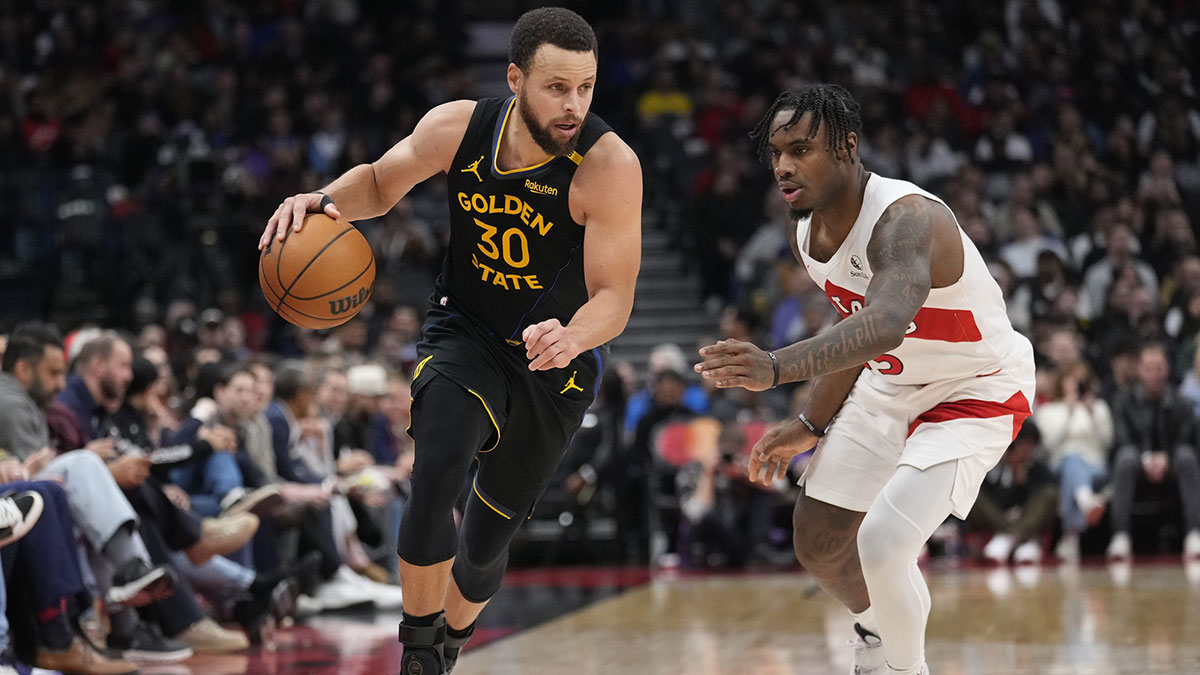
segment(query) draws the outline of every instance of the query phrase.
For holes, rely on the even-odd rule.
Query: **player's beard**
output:
[[[807,208],[805,209],[791,209],[790,214],[793,224],[796,224],[800,221],[811,217],[813,212],[812,208]]]
[[[525,97],[518,94],[518,107],[520,115],[532,138],[539,147],[550,155],[559,156],[566,156],[575,150],[582,131],[582,122],[572,119],[562,120],[577,123],[577,129],[572,136],[561,142],[555,139],[551,130],[556,122],[554,121],[544,127],[540,125],[532,108]]]

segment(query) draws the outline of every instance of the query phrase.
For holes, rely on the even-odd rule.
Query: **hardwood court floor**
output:
[[[660,574],[651,580],[645,570],[514,570],[481,620],[481,628],[453,675],[841,675],[850,671],[850,622],[844,610],[818,590],[803,572],[727,574]],[[1101,566],[1000,569],[957,569],[935,566],[926,569],[934,601],[927,650],[933,675],[1167,675],[1200,675],[1200,564],[1185,568],[1175,559],[1115,568]],[[397,614],[322,616],[278,634],[274,649],[221,657],[195,657],[182,664],[142,668],[144,675],[398,675],[400,648],[396,641]]]
[[[657,579],[645,586],[464,655],[454,675],[506,675],[635,673],[639,675],[827,675],[851,672],[850,624],[844,609],[813,588],[807,576],[786,574]],[[932,675],[1002,675],[1033,673],[1057,675],[1200,674],[1200,569],[1186,569],[1176,563],[1127,568],[1035,568],[928,572],[934,604],[927,649]]]

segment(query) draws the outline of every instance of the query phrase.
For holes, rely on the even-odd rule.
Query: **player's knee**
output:
[[[802,506],[798,503],[794,516],[793,543],[796,556],[801,565],[811,573],[818,575],[838,571],[854,556],[856,524],[855,519],[842,519],[846,522],[839,522],[823,516],[814,518],[823,507],[810,505]],[[826,506],[824,510],[837,508]]]
[[[857,534],[857,549],[864,575],[869,575],[872,571],[886,569],[895,564],[905,562],[902,544],[897,538],[896,523],[889,523],[884,517],[873,517],[869,514],[864,520]]]

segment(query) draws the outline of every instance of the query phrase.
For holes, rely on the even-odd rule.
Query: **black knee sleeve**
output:
[[[454,580],[465,599],[477,603],[487,601],[499,588],[507,565],[509,543],[524,520],[519,516],[507,518],[482,502],[477,494],[472,493],[468,501],[462,525],[460,550],[452,569]]]
[[[424,566],[443,562],[455,556],[456,544],[453,509],[465,475],[477,451],[494,436],[495,429],[487,413],[478,400],[461,387],[445,377],[437,376],[420,388],[413,401],[411,430],[415,443],[414,467],[411,482],[412,492],[403,514],[398,541],[398,555],[407,563]]]

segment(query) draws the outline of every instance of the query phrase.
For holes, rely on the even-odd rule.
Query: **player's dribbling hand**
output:
[[[704,360],[694,366],[694,370],[707,380],[714,381],[717,388],[741,387],[753,391],[762,391],[770,388],[774,379],[774,371],[771,360],[765,351],[750,343],[728,338],[698,350]]]
[[[324,196],[318,193],[301,193],[284,199],[275,212],[268,221],[258,245],[259,250],[264,249],[273,237],[279,241],[283,241],[290,232],[299,232],[302,228],[304,216],[309,213],[318,213],[323,211],[328,216],[335,219],[340,218],[340,213],[334,204],[330,201],[322,210],[321,203]]]
[[[778,478],[782,478],[786,473],[792,458],[812,448],[818,439],[813,433],[796,418],[770,428],[756,444],[751,451],[748,466],[748,477],[751,482],[762,482],[763,486],[768,486]]]
[[[555,318],[528,326],[521,335],[527,349],[527,358],[532,359],[528,369],[532,371],[566,367],[582,350],[576,345],[570,331]]]

